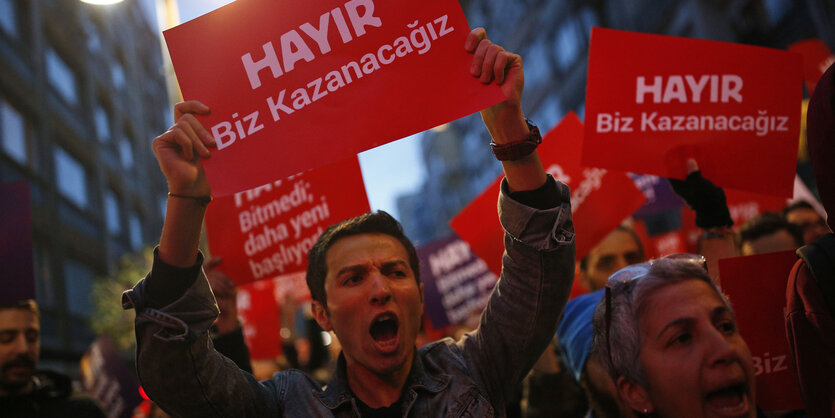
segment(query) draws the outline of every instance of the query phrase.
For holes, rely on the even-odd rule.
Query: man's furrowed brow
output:
[[[336,278],[347,274],[355,274],[362,273],[368,270],[368,266],[364,264],[357,264],[355,265],[351,265],[343,267],[336,272]]]

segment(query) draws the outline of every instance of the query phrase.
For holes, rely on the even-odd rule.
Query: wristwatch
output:
[[[526,123],[530,131],[530,135],[526,138],[505,144],[497,144],[491,140],[490,144],[492,151],[497,159],[501,161],[510,161],[520,159],[532,153],[542,141],[542,138],[538,127],[526,118]]]

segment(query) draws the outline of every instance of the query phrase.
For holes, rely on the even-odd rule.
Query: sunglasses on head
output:
[[[632,286],[648,274],[654,262],[660,259],[671,260],[697,264],[707,272],[707,263],[705,258],[701,255],[689,253],[675,253],[639,264],[635,264],[622,268],[607,279],[605,291],[605,320],[606,342],[609,365],[612,370],[614,370],[614,364],[611,352],[610,332],[611,328],[612,294],[613,288],[624,288],[628,285]]]

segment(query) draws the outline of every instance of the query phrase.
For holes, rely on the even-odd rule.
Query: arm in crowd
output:
[[[731,229],[733,222],[728,208],[724,190],[703,177],[695,160],[690,159],[686,162],[688,175],[685,180],[668,179],[673,189],[696,213],[696,225],[702,230],[698,243],[699,253],[706,258],[709,275],[715,284],[720,285],[718,260],[738,256],[735,232]]]
[[[540,356],[555,333],[559,316],[567,300],[573,279],[575,248],[568,187],[546,175],[538,155],[535,151],[526,157],[502,163],[505,175],[499,199],[499,214],[505,233],[505,250],[501,277],[480,320],[479,328],[463,337],[458,343],[470,368],[487,389],[495,407],[502,408],[515,384],[520,382]],[[521,58],[490,42],[482,29],[477,29],[467,38],[467,50],[476,53],[471,73],[485,83],[495,82],[501,86],[507,100],[480,113],[494,143],[504,144],[526,138],[530,132],[521,110],[521,96],[524,83]],[[484,61],[479,60],[482,51],[485,57]]]

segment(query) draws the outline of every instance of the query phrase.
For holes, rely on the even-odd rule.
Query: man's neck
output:
[[[346,374],[349,386],[354,395],[371,408],[378,408],[390,406],[398,400],[409,374],[414,359],[411,355],[401,368],[389,374],[379,375],[361,365],[346,358]]]

